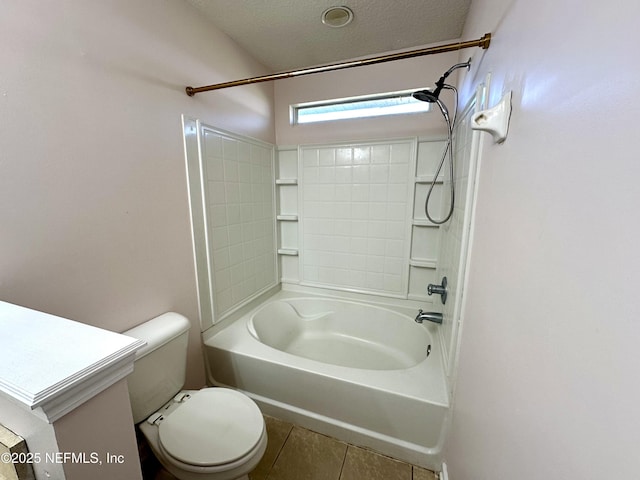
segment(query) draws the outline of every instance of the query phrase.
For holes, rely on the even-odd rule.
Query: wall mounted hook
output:
[[[496,143],[502,143],[506,140],[509,125],[512,108],[511,100],[512,98],[512,92],[510,91],[505,94],[497,105],[492,108],[478,112],[471,118],[471,129],[476,130],[485,131],[491,133]]]

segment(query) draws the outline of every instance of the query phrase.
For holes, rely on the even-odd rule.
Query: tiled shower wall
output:
[[[455,208],[451,219],[440,228],[441,238],[440,259],[437,271],[438,278],[446,276],[448,280],[449,301],[443,306],[444,321],[441,328],[447,373],[450,377],[454,369],[455,355],[461,323],[461,313],[467,253],[469,240],[473,198],[475,190],[475,173],[477,168],[479,133],[472,130],[470,124],[471,115],[481,108],[476,108],[476,104],[484,101],[483,94],[484,90],[481,88],[478,93],[459,116],[454,134],[453,150],[455,170],[455,185],[456,191]],[[446,191],[449,187],[448,183],[444,185]],[[447,174],[447,183],[450,178]]]
[[[212,277],[214,320],[218,321],[226,314],[259,293],[277,284],[275,246],[273,178],[273,146],[242,137],[201,126],[202,183],[206,208],[205,221],[207,256],[207,267]]]
[[[278,153],[277,171],[279,242],[281,281],[286,282],[418,300],[426,304],[434,301],[426,295],[426,285],[435,281],[440,229],[426,219],[423,207],[428,187],[444,147],[443,140],[407,140],[301,147],[297,149],[282,148]],[[432,208],[439,209],[442,186],[440,181],[435,187]]]
[[[199,287],[210,281],[211,286],[200,292],[203,325],[211,325],[247,301],[281,282],[381,295],[418,301],[424,309],[444,312],[445,321],[441,328],[446,360],[451,370],[450,354],[455,350],[460,310],[458,279],[463,278],[464,257],[467,242],[472,186],[469,181],[474,136],[467,124],[473,105],[465,110],[456,132],[455,152],[457,193],[456,208],[452,220],[443,226],[435,225],[426,218],[423,204],[446,143],[443,139],[410,139],[348,144],[280,148],[274,163],[274,146],[200,125],[200,160],[189,164],[190,190],[201,190],[202,198],[192,195]],[[435,185],[429,210],[441,219],[448,205],[448,188],[442,172]],[[443,307],[437,297],[426,296],[428,283],[439,283],[443,274],[448,276],[450,298],[457,299]],[[197,204],[202,205],[199,221]]]
[[[454,136],[453,147],[456,191],[455,208],[451,220],[439,226],[428,220],[425,211],[425,200],[447,142],[438,138],[345,145],[327,145],[294,149],[283,148],[278,153],[280,186],[278,210],[282,212],[279,231],[281,281],[398,297],[419,301],[425,309],[443,312],[444,320],[440,332],[448,375],[452,375],[460,326],[463,286],[470,229],[479,136],[470,129],[470,118],[484,98],[481,90],[460,115]],[[448,213],[450,180],[447,160],[437,180],[428,206],[432,218],[441,219]],[[426,291],[428,283],[440,284],[443,276],[447,276],[449,301],[443,306],[438,296],[430,297]]]
[[[406,289],[408,246],[407,215],[411,182],[410,172],[414,156],[413,141],[385,144],[366,144],[336,147],[305,147],[301,149],[302,164],[301,181],[302,246],[301,279],[307,284],[351,289],[373,293],[402,295]]]

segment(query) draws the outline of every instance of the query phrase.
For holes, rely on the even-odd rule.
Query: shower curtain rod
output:
[[[221,83],[198,87],[187,86],[185,89],[187,95],[192,96],[198,93],[232,87],[282,79],[311,74],[326,72],[336,70],[369,65],[433,54],[443,53],[473,47],[480,47],[485,50],[489,47],[492,34],[488,33],[479,39],[470,41],[460,42],[447,44],[415,50],[391,54],[365,59],[351,61],[278,73]]]

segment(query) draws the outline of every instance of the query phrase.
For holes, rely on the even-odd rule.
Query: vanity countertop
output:
[[[122,378],[131,373],[136,350],[144,345],[143,341],[96,327],[9,303],[0,301],[0,394],[24,406],[50,423]]]

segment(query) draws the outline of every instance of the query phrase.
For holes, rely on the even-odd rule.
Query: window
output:
[[[388,115],[424,112],[430,111],[430,104],[414,99],[411,95],[415,90],[386,93],[385,94],[365,96],[299,104],[291,106],[291,124],[300,124],[347,119],[363,118]]]

